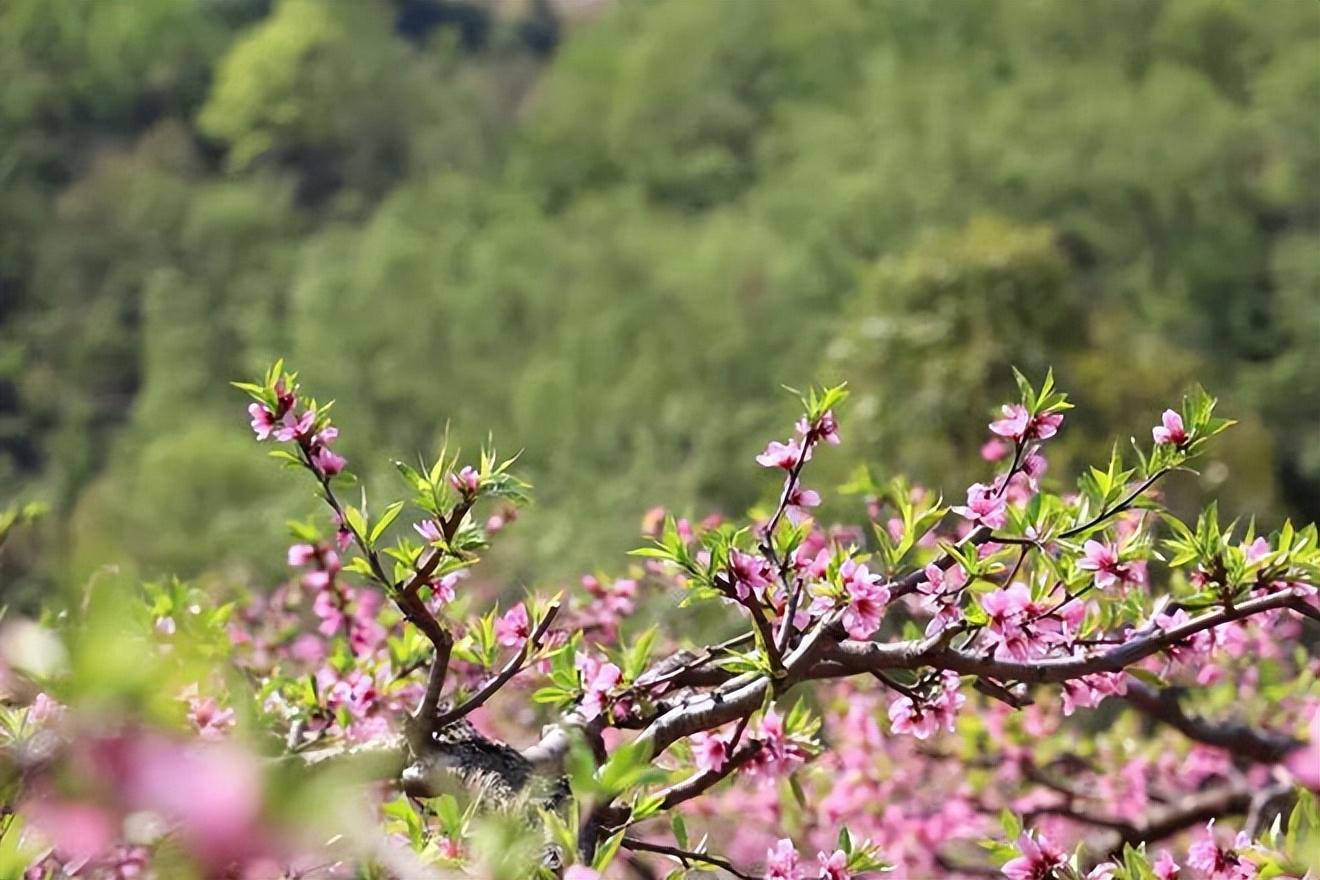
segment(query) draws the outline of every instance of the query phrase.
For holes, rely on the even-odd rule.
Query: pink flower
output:
[[[508,609],[505,614],[495,621],[494,630],[497,641],[502,645],[509,647],[518,646],[531,635],[529,616],[526,607],[522,602]]]
[[[1094,578],[1096,587],[1103,590],[1128,581],[1136,581],[1135,573],[1120,562],[1117,547],[1089,539],[1084,545],[1084,557],[1077,562],[1077,568],[1095,572]]]
[[[992,528],[1002,527],[1006,519],[1004,498],[992,487],[976,482],[967,489],[967,505],[953,507],[953,511],[968,520],[981,523]]]
[[[309,409],[300,417],[295,417],[292,410],[286,412],[280,421],[280,425],[274,432],[275,438],[282,443],[307,436],[311,430],[315,419],[315,412]]]
[[[306,543],[299,543],[289,547],[287,554],[288,565],[292,567],[302,567],[315,558],[317,551],[313,545]]]
[[[1085,880],[1113,880],[1118,867],[1115,863],[1106,861],[1095,866],[1086,876]]]
[[[1031,600],[1030,592],[1024,584],[1017,582],[1007,587],[985,594],[981,599],[982,606],[989,618],[987,635],[990,642],[997,646],[995,656],[1000,659],[1026,660],[1043,653],[1053,636],[1057,635],[1059,624],[1053,620],[1032,620],[1032,614],[1038,614],[1040,610]]]
[[[965,703],[965,698],[959,691],[960,677],[955,673],[945,671],[941,679],[941,689],[935,696],[919,701],[907,696],[900,696],[891,703],[888,710],[892,731],[897,734],[909,734],[920,740],[927,739],[942,727],[951,732],[955,731],[957,712]]]
[[[920,740],[925,740],[938,730],[939,721],[934,714],[926,711],[909,696],[900,696],[891,703],[888,711],[892,732],[896,734],[909,734]]]
[[[848,870],[848,855],[841,850],[836,850],[828,856],[823,852],[818,852],[817,859],[820,870],[819,876],[820,880],[851,880],[852,875]]]
[[[842,619],[843,627],[853,639],[866,639],[879,628],[885,607],[890,598],[890,591],[879,583],[879,578],[870,574],[866,566],[849,559],[844,562],[840,569],[841,580],[848,600]]]
[[[268,439],[277,426],[274,414],[262,404],[253,402],[248,408],[248,412],[251,418],[250,424],[259,441]]]
[[[813,555],[808,544],[804,543],[793,554],[793,565],[796,570],[812,580],[822,580],[826,576],[831,558],[831,554],[828,548],[822,548],[816,551]]]
[[[838,431],[837,422],[832,411],[826,411],[813,427],[804,416],[796,424],[797,431],[810,445],[822,439],[831,445],[839,445],[841,441]]]
[[[1054,876],[1054,871],[1065,864],[1065,855],[1042,835],[1035,839],[1027,833],[1023,833],[1018,839],[1018,847],[1022,855],[1011,860],[1002,867],[1003,874],[1013,880],[1045,880]]]
[[[1163,445],[1172,445],[1179,448],[1185,445],[1189,438],[1180,414],[1171,409],[1166,409],[1162,415],[1162,425],[1152,428],[1152,435],[1155,443]]]
[[[96,780],[110,792],[125,812],[150,811],[177,829],[181,841],[206,876],[216,876],[230,864],[256,854],[264,837],[259,819],[263,795],[261,766],[255,757],[228,745],[177,742],[155,734],[135,734],[93,743],[88,765],[103,778]]]
[[[770,578],[773,574],[771,566],[765,559],[737,550],[731,550],[729,558],[729,575],[735,594],[740,601],[747,601],[752,593],[759,597],[770,583]]]
[[[980,450],[981,457],[986,461],[991,462],[996,462],[1004,459],[1011,453],[1012,447],[997,438],[992,438],[983,444]]]
[[[480,477],[477,471],[470,466],[465,466],[458,473],[450,475],[449,480],[454,489],[467,498],[474,496],[480,487]]]
[[[960,619],[962,614],[959,602],[959,592],[965,586],[967,579],[966,571],[959,565],[953,565],[946,571],[931,563],[925,569],[926,581],[918,586],[918,590],[922,595],[920,605],[923,610],[931,614],[932,618],[927,625],[926,635],[930,636],[942,631]]]
[[[443,541],[443,535],[439,525],[434,519],[427,519],[413,525],[413,529],[429,543],[439,542]]]
[[[50,840],[59,856],[70,862],[85,862],[105,853],[111,846],[116,836],[118,823],[108,812],[89,804],[61,800],[43,794],[35,795],[20,804],[19,811],[35,829]]]
[[[1053,437],[1057,432],[1064,418],[1061,413],[1045,413],[1032,416],[1022,404],[1007,404],[1002,407],[1004,418],[990,423],[989,427],[992,432],[1000,436],[1019,441],[1035,439],[1044,440]]]
[[[777,841],[775,846],[767,851],[765,880],[802,880],[803,876],[799,863],[800,859],[797,851],[790,839],[785,838]]]
[[[1202,873],[1203,880],[1250,880],[1257,875],[1256,866],[1252,862],[1241,859],[1235,849],[1223,849],[1217,843],[1214,836],[1214,819],[1206,825],[1205,836],[1189,848],[1186,864]],[[1240,848],[1250,844],[1249,838],[1244,834],[1239,834],[1235,846]]]
[[[702,732],[693,735],[689,741],[692,750],[695,765],[701,772],[719,772],[724,766],[728,758],[728,745],[721,737],[708,733]]]
[[[609,692],[618,684],[622,677],[622,673],[618,666],[609,662],[603,662],[599,659],[579,651],[576,656],[576,667],[579,672],[584,693],[581,705],[582,714],[586,720],[592,720],[603,712],[608,702]]]
[[[1077,707],[1095,707],[1107,697],[1113,695],[1121,695],[1127,692],[1127,676],[1125,672],[1106,673],[1101,672],[1064,682],[1062,686],[1063,712],[1064,716],[1071,716]]]
[[[456,597],[455,586],[464,575],[465,571],[452,572],[438,579],[431,580],[428,585],[431,592],[431,602],[427,605],[434,613],[438,613],[440,606],[453,602]]]
[[[1262,537],[1257,537],[1252,543],[1244,548],[1245,560],[1248,565],[1254,565],[1271,555],[1272,551],[1268,541]]]
[[[796,524],[801,522],[808,515],[808,510],[819,506],[821,502],[821,497],[816,491],[797,486],[789,497],[785,509],[790,521]]]
[[[292,408],[296,401],[295,389],[288,388],[283,378],[276,381],[274,388],[277,400],[277,406],[276,417],[281,416]]]
[[[1157,880],[1180,880],[1181,870],[1168,850],[1162,850],[1152,866]]]
[[[1030,592],[1023,583],[1016,582],[1009,587],[996,590],[984,595],[980,603],[989,617],[989,626],[992,632],[1004,633],[1013,627],[1031,601]]]
[[[769,468],[778,468],[790,471],[795,468],[800,460],[810,460],[810,447],[806,447],[805,456],[803,448],[796,438],[792,438],[786,443],[772,441],[768,444],[764,452],[756,457],[756,461],[763,466]]]
[[[580,865],[573,865],[568,868],[564,875],[564,880],[601,880],[601,875],[592,868]]]
[[[333,452],[329,447],[319,445],[311,455],[312,461],[318,471],[326,476],[335,476],[343,471],[347,463],[345,458]]]
[[[790,740],[784,727],[784,718],[772,707],[764,713],[760,723],[757,738],[761,746],[755,757],[747,766],[748,775],[770,779],[774,779],[790,772],[805,760],[805,755],[802,749]]]
[[[202,739],[214,741],[224,739],[230,729],[235,725],[235,711],[231,709],[221,709],[214,699],[191,696],[188,700],[189,706],[188,719],[197,729]]]

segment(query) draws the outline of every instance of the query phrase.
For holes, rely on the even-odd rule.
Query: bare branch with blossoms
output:
[[[1054,490],[1046,454],[1071,405],[1048,375],[1039,389],[1019,374],[1019,399],[1004,406],[983,454],[995,471],[951,508],[925,489],[860,473],[847,490],[865,497],[865,526],[825,527],[813,518],[823,498],[803,483],[815,454],[838,442],[843,387],[807,392],[794,436],[768,445],[756,462],[780,475],[769,516],[746,522],[654,516],[636,565],[618,578],[590,574],[581,591],[494,608],[466,580],[489,540],[509,523],[526,487],[489,451],[473,466],[444,448],[432,463],[396,464],[411,494],[378,509],[346,502],[347,462],[332,449],[339,433],[326,407],[305,396],[280,363],[246,390],[253,431],[281,460],[311,476],[331,523],[294,523],[293,581],[236,609],[203,612],[197,593],[181,585],[149,593],[153,643],[174,663],[201,639],[197,615],[253,685],[250,700],[203,679],[178,690],[179,714],[198,741],[233,749],[248,717],[271,761],[234,757],[234,768],[277,767],[276,791],[349,773],[370,817],[332,835],[347,851],[312,866],[328,878],[373,871],[402,876],[557,877],[594,880],[626,865],[644,877],[657,860],[676,878],[714,870],[744,880],[850,880],[894,866],[905,876],[1004,877],[1016,880],[1219,880],[1301,875],[1320,838],[1320,768],[1310,761],[1320,734],[1319,666],[1305,647],[1316,618],[1320,547],[1315,528],[1284,525],[1268,535],[1220,522],[1213,504],[1190,523],[1161,508],[1153,488],[1191,463],[1227,424],[1200,390],[1162,416],[1149,445],[1084,472],[1074,493]],[[222,801],[203,816],[138,778],[149,764],[122,760],[91,773],[92,794],[57,793],[46,767],[89,766],[77,732],[42,759],[20,810],[55,841],[41,859],[64,872],[79,856],[56,830],[92,815],[99,828],[152,812],[208,876],[254,867],[292,875],[301,852],[249,832],[279,812],[250,797],[225,825]],[[718,638],[684,639],[671,599],[721,623]],[[1253,834],[1231,840],[1214,828],[1189,841],[1189,829],[1238,815]],[[166,763],[208,767],[210,758],[154,740]],[[24,709],[22,724],[53,725],[49,698]],[[1187,842],[1184,860],[1146,847]],[[110,834],[85,857],[109,863]],[[632,619],[650,614],[666,625],[642,629]],[[121,732],[130,755],[137,733]]]

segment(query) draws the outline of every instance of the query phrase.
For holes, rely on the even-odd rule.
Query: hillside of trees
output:
[[[1013,387],[1010,363],[1039,376],[1050,365],[1081,406],[1052,454],[1060,469],[1108,457],[1095,438],[1149,434],[1150,414],[1200,380],[1240,425],[1177,491],[1218,495],[1226,516],[1250,509],[1270,528],[1286,515],[1320,519],[1320,6],[1287,0],[1120,0],[1070,3],[874,0],[623,0],[591,6],[439,0],[6,0],[0,21],[0,502],[43,500],[51,512],[0,561],[6,600],[21,601],[114,564],[136,574],[272,582],[284,574],[284,520],[307,515],[308,487],[266,463],[234,424],[246,403],[227,380],[259,373],[279,355],[339,394],[345,452],[377,486],[393,478],[386,460],[432,457],[445,438],[474,454],[489,433],[516,450],[537,498],[503,537],[492,570],[513,584],[572,577],[632,546],[650,504],[697,516],[773,501],[745,468],[794,408],[781,386],[849,381],[849,443],[817,472],[835,485],[899,471],[954,493],[973,479],[985,418]]]

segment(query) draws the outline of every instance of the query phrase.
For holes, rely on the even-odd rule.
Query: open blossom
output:
[[[1181,870],[1168,850],[1162,850],[1152,865],[1157,880],[1181,880]]]
[[[1006,519],[1005,500],[993,487],[980,483],[975,483],[968,487],[966,505],[952,507],[953,511],[966,519],[994,528],[1002,527]]]
[[[529,617],[525,604],[519,603],[506,611],[494,624],[494,631],[497,641],[502,645],[509,647],[514,647],[523,643],[531,634]]]
[[[458,582],[467,572],[460,570],[448,574],[438,579],[433,579],[428,582],[430,593],[430,600],[427,607],[434,613],[439,613],[440,607],[453,601],[456,597],[455,587]]]
[[[931,563],[925,569],[926,580],[918,586],[918,591],[922,596],[919,604],[922,610],[932,615],[925,634],[931,636],[942,631],[962,618],[960,603],[960,592],[967,582],[967,574],[960,565],[953,565],[947,571]]]
[[[202,698],[190,700],[189,720],[197,729],[202,739],[211,740],[223,739],[234,724],[235,714],[234,709],[221,709],[213,698]]]
[[[794,569],[808,578],[814,580],[821,580],[825,578],[832,556],[828,548],[823,547],[813,553],[811,547],[805,542],[794,551],[792,559]]]
[[[1257,873],[1254,863],[1240,859],[1235,849],[1223,849],[1217,843],[1214,836],[1214,819],[1206,825],[1205,835],[1189,847],[1187,864],[1201,873],[1204,880],[1251,880]],[[1235,845],[1239,848],[1248,845],[1250,841],[1245,834],[1239,834]]]
[[[276,428],[276,420],[274,414],[262,404],[253,402],[248,408],[248,412],[251,418],[251,426],[259,441],[268,439]]]
[[[878,576],[872,576],[866,566],[851,559],[844,561],[839,572],[847,600],[841,623],[853,639],[866,639],[878,629],[890,596],[888,588],[880,584]]]
[[[761,747],[747,766],[747,772],[749,776],[772,780],[791,772],[794,768],[803,763],[806,757],[805,751],[790,739],[784,726],[784,718],[772,707],[763,714],[757,734]]]
[[[746,601],[751,594],[761,595],[770,582],[773,571],[768,562],[760,557],[737,550],[731,550],[729,558],[729,574],[735,594],[740,601]]]
[[[777,841],[774,847],[768,850],[766,856],[766,880],[802,880],[803,876],[800,866],[800,857],[791,840],[786,838]]]
[[[818,853],[817,857],[819,868],[819,880],[851,880],[852,875],[848,870],[848,858],[846,853],[841,850],[836,850],[828,855],[823,852]]]
[[[1163,445],[1172,445],[1176,447],[1183,447],[1187,442],[1189,437],[1185,429],[1181,415],[1172,409],[1167,409],[1162,415],[1162,425],[1152,428],[1152,435],[1155,443]]]
[[[719,772],[724,766],[728,758],[728,745],[723,738],[711,733],[702,732],[693,735],[689,740],[695,765],[701,772]]]
[[[900,696],[891,703],[888,711],[892,731],[897,734],[909,734],[920,740],[927,739],[942,727],[951,733],[955,731],[957,714],[967,699],[959,692],[960,678],[956,673],[946,672],[941,677],[941,690],[932,697],[918,701],[908,696]]]
[[[286,442],[307,436],[310,432],[315,420],[315,412],[309,409],[300,417],[295,417],[292,410],[285,413],[274,433],[275,438],[279,441]]]
[[[1071,716],[1078,707],[1095,707],[1108,696],[1125,694],[1127,690],[1127,673],[1121,671],[1112,673],[1102,672],[1067,681],[1062,684],[1062,711],[1065,716]]]
[[[1094,578],[1096,587],[1102,590],[1125,583],[1140,583],[1144,578],[1144,574],[1140,568],[1120,562],[1118,549],[1112,545],[1104,544],[1094,540],[1089,540],[1084,543],[1083,558],[1077,562],[1077,569],[1095,572]]]
[[[576,667],[579,672],[584,693],[581,705],[582,714],[588,721],[598,717],[604,710],[608,702],[609,692],[618,684],[622,677],[622,673],[618,666],[610,662],[604,662],[593,656],[580,652],[576,656]]]
[[[428,542],[431,543],[443,541],[443,535],[439,525],[434,519],[427,519],[413,525],[413,529]]]
[[[1032,416],[1022,404],[1007,404],[1002,407],[1004,417],[989,424],[990,430],[997,435],[1015,440],[1048,439],[1055,435],[1064,418],[1063,413],[1044,413]]]
[[[1014,659],[1026,659],[1028,635],[1024,627],[1026,612],[1031,603],[1030,590],[1023,584],[1019,582],[986,594],[981,599],[982,607],[989,619],[987,633],[991,643],[997,645],[996,656]]]
[[[1022,855],[1007,862],[1002,868],[1003,874],[1011,880],[1049,880],[1055,876],[1055,870],[1067,864],[1065,854],[1042,835],[1037,839],[1024,832],[1018,839],[1018,848]]]
[[[464,496],[474,496],[478,490],[480,485],[480,477],[477,471],[471,466],[465,466],[458,473],[450,475],[449,480],[454,489]]]
[[[287,552],[287,557],[288,565],[292,567],[301,567],[307,564],[316,556],[317,552],[316,548],[312,544],[304,543],[301,543],[290,546]]]
[[[771,441],[763,452],[756,457],[756,461],[764,467],[791,470],[796,467],[800,459],[809,460],[811,456],[810,447],[806,448],[804,458],[804,449],[796,438],[792,438],[786,443],[781,443],[777,441]]]
[[[816,491],[797,486],[787,500],[785,511],[792,523],[796,525],[809,515],[808,511],[820,505],[821,497]]]

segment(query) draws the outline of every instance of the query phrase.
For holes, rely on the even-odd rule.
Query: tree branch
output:
[[[1159,691],[1130,676],[1126,683],[1125,700],[1132,706],[1153,719],[1171,726],[1192,740],[1222,748],[1249,760],[1270,764],[1277,763],[1303,743],[1286,735],[1254,729],[1234,722],[1216,723],[1186,714],[1179,703],[1176,693],[1171,690]]]
[[[482,705],[520,672],[532,652],[540,648],[545,634],[560,610],[560,605],[556,602],[547,608],[535,630],[529,637],[516,655],[510,659],[497,675],[491,679],[466,701],[453,709],[437,716],[433,723],[434,729],[439,729],[464,717]]]
[[[625,837],[622,842],[623,847],[635,852],[648,852],[668,856],[677,860],[686,868],[690,868],[692,862],[707,864],[722,869],[740,880],[760,880],[755,876],[741,872],[728,860],[718,857],[664,845],[651,843],[630,837]]]

